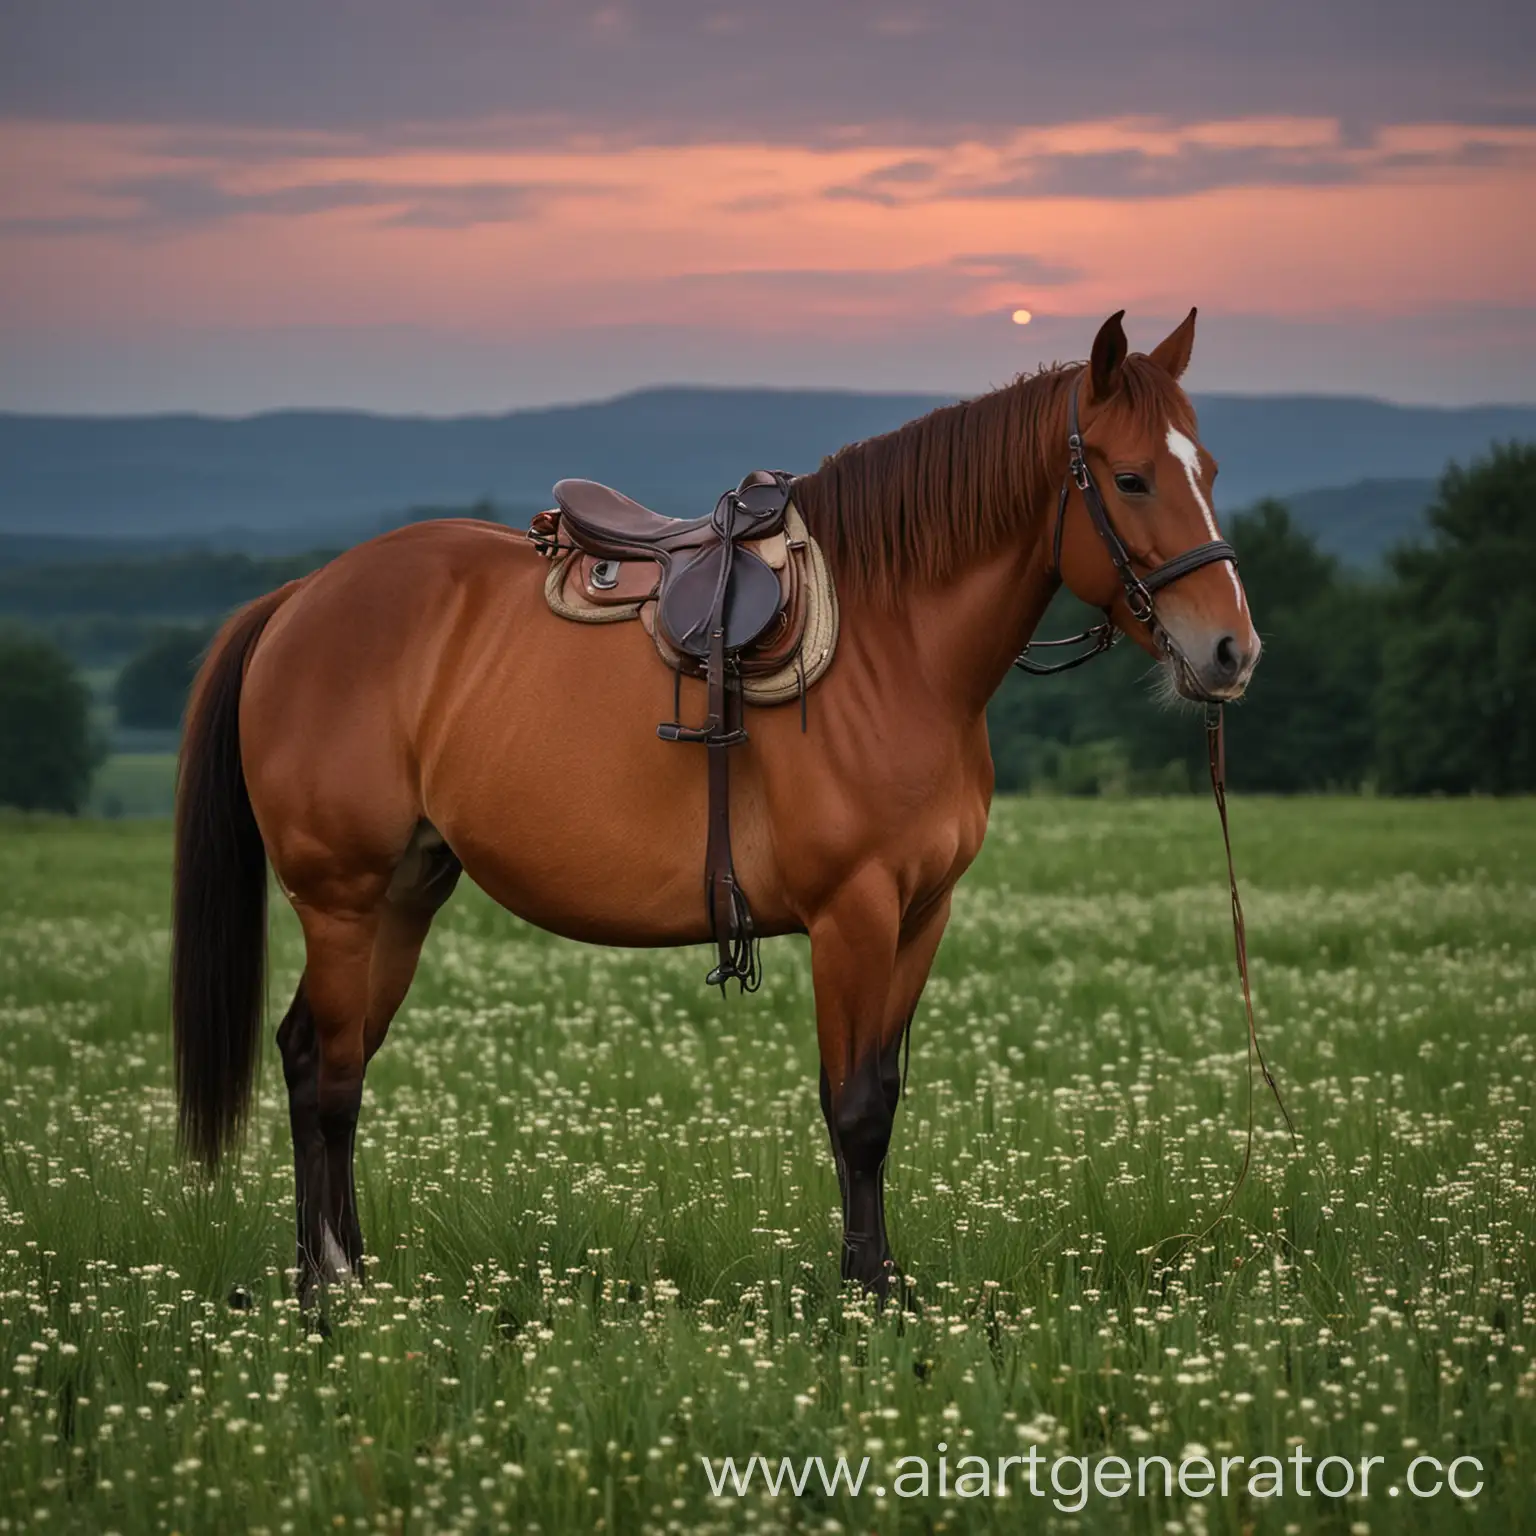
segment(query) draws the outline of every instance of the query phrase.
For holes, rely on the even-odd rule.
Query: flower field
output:
[[[837,1288],[837,1186],[817,1103],[814,1017],[804,941],[768,943],[762,992],[724,1002],[704,989],[705,953],[589,950],[530,930],[466,886],[438,920],[415,988],[369,1078],[357,1150],[370,1283],[331,1300],[325,1327],[291,1302],[292,1168],[277,1052],[266,1050],[259,1104],[241,1161],[211,1184],[175,1160],[167,1010],[169,828],[162,822],[0,821],[0,1532],[991,1531],[1528,1531],[1536,1528],[1536,803],[1320,799],[1233,803],[1261,1036],[1299,1134],[1293,1146],[1272,1100],[1255,1091],[1253,1170],[1225,1220],[1203,1237],[1241,1166],[1248,1120],[1245,1041],[1215,811],[1197,800],[999,802],[984,857],[967,878],[919,1016],[887,1180],[892,1241],[922,1303],[910,1316]],[[1034,1448],[1045,1458],[1127,1459],[1381,1458],[1367,1492],[1254,1488],[1070,1494],[996,1470]],[[862,1484],[717,1492],[702,1459],[868,1461]],[[273,1025],[298,977],[297,929],[285,909],[274,917]],[[1457,1491],[1405,1481],[1414,1458],[1468,1459]],[[904,1458],[943,1458],[949,1486],[898,1486]]]

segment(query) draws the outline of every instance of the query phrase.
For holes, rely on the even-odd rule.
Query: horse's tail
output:
[[[239,704],[246,664],[268,620],[297,584],[292,583],[239,609],[217,634],[194,682],[185,719],[176,786],[172,970],[172,1014],[181,1147],[212,1170],[236,1138],[248,1107],[257,1064],[265,995],[267,875],[265,849],[251,805],[242,764],[239,733]]]

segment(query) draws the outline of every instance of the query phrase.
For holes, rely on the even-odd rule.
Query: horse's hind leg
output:
[[[450,896],[461,870],[457,859],[425,824],[389,880],[369,887],[376,903],[370,911],[322,913],[310,907],[299,908],[308,950],[305,975],[277,1035],[288,1089],[295,1160],[299,1286],[301,1299],[308,1301],[316,1284],[361,1273],[363,1242],[355,1187],[354,1146],[364,1069],[380,1045],[410,986],[433,915]]]
[[[381,921],[378,911],[330,913],[301,906],[300,915],[306,942],[306,966],[295,999],[278,1032],[290,1102],[290,1117],[294,1143],[300,1300],[308,1303],[316,1283],[350,1278],[361,1264],[362,1244],[353,1175],[353,1147],[362,1094],[372,952]]]
[[[318,1118],[318,1055],[313,1021],[302,979],[276,1035],[289,1097],[291,1137],[294,1151],[297,1241],[298,1292],[305,1302],[321,1274],[321,1253],[312,1245],[311,1231],[318,1232],[318,1212],[323,1193],[324,1153]]]
[[[380,926],[374,942],[364,1056],[370,1061],[385,1039],[389,1025],[404,1000],[413,980],[422,948],[436,913],[453,894],[463,867],[430,823],[422,822],[406,855],[394,872],[380,914]]]

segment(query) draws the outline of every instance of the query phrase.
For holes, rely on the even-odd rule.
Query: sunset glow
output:
[[[500,115],[368,126],[0,116],[0,406],[135,394],[166,403],[413,398],[398,369],[412,358],[435,370],[428,401],[501,404],[687,377],[977,388],[1024,364],[1014,326],[1044,355],[1078,356],[1103,314],[1122,308],[1150,330],[1199,305],[1207,377],[1230,387],[1405,387],[1405,362],[1430,349],[1419,389],[1536,394],[1536,266],[1527,259],[1530,212],[1536,193],[1536,123],[1398,119],[1362,131],[1334,115],[1263,108],[1251,112],[1073,118],[1006,128],[889,121],[783,134],[606,128]],[[634,41],[620,8],[580,45],[601,51]],[[876,31],[882,48],[917,47],[918,30]],[[1467,351],[1471,335],[1493,338],[1486,356]]]

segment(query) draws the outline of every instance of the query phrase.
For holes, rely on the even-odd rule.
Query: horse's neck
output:
[[[969,565],[945,582],[910,591],[900,599],[895,610],[869,616],[871,630],[878,634],[893,622],[899,624],[907,646],[883,648],[900,684],[910,680],[913,664],[962,720],[979,718],[1043,616],[1054,590],[1041,532],[1050,522],[1046,517],[1028,519],[1028,535]],[[860,615],[850,615],[849,632],[856,635],[864,626]]]

